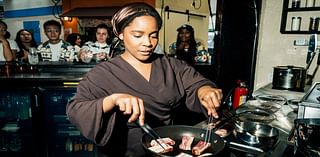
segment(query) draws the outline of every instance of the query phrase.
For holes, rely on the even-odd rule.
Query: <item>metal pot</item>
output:
[[[272,82],[274,90],[275,89],[284,89],[296,91],[304,91],[306,76],[306,69],[301,67],[289,66],[276,66],[278,67],[274,67],[273,74],[273,82]]]
[[[267,149],[271,148],[277,143],[279,136],[279,130],[269,125],[261,123],[249,121],[236,121],[235,124],[235,131],[234,131],[237,138],[238,138],[242,141],[252,146],[255,146],[260,147],[263,149]]]
[[[201,140],[204,140],[206,131],[206,129],[197,128],[189,126],[179,125],[172,125],[170,126],[166,126],[160,127],[153,129],[162,137],[168,137],[174,140],[177,143],[175,143],[173,151],[166,153],[162,154],[160,153],[156,153],[148,149],[150,147],[150,143],[152,139],[148,134],[144,134],[142,138],[142,142],[143,146],[150,155],[151,156],[168,157],[175,156],[182,152],[189,153],[187,154],[192,154],[191,152],[185,151],[180,150],[179,147],[183,135],[193,136],[194,138],[192,145],[193,146]],[[216,155],[224,149],[225,145],[224,141],[221,137],[217,135],[212,132],[211,139],[210,138],[211,146],[203,153],[208,153],[212,156]]]

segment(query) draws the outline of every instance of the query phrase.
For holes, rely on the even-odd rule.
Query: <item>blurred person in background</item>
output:
[[[28,55],[29,49],[34,47],[35,49],[37,46],[37,44],[35,40],[32,32],[26,29],[22,29],[17,32],[15,40],[20,50],[21,51],[18,51],[16,55],[18,60],[21,61],[27,62],[28,60]]]
[[[169,51],[174,54],[176,58],[186,61],[188,64],[193,65],[195,62],[195,58],[197,54],[198,48],[201,44],[200,42],[196,42],[194,32],[194,30],[192,26],[185,24],[184,24],[178,28],[177,31],[178,31],[177,38],[176,42],[172,43],[169,47]]]
[[[96,28],[96,41],[89,41],[84,44],[81,48],[79,53],[79,57],[82,62],[87,63],[94,62],[98,62],[107,60],[111,58],[110,53],[111,44],[108,43],[108,40],[110,36],[110,34],[108,26],[105,24],[99,24]]]
[[[74,47],[69,43],[65,41],[60,38],[62,25],[58,21],[54,20],[47,20],[43,25],[43,29],[44,27],[45,34],[48,38],[48,41],[42,43],[38,46],[38,50],[39,50],[41,55],[40,60],[43,61],[56,61],[69,62],[73,62],[75,57],[74,54]]]
[[[13,40],[7,38],[10,37],[10,33],[8,32],[7,31],[8,26],[7,25],[4,21],[0,20],[0,61],[8,61],[6,62],[14,61],[15,59],[15,54],[19,51],[19,47],[18,47],[16,42]]]
[[[82,46],[82,42],[81,35],[78,33],[72,33],[68,35],[66,41],[69,42],[73,47],[74,45],[75,53],[79,53],[80,50]]]

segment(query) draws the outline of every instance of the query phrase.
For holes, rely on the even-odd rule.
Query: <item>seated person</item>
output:
[[[99,24],[96,28],[96,40],[95,42],[89,41],[84,44],[80,50],[79,55],[80,60],[85,63],[89,63],[93,61],[96,62],[104,61],[109,59],[110,57],[111,59],[110,53],[110,49],[111,45],[109,45],[107,41],[109,36],[109,32],[108,27],[106,24]]]
[[[61,30],[61,25],[58,21],[52,20],[47,20],[43,25],[45,33],[49,40],[43,43],[38,46],[38,50],[39,50],[41,55],[40,60],[43,61],[56,61],[71,62],[75,59],[74,52],[74,47],[69,43],[61,39],[60,40]]]

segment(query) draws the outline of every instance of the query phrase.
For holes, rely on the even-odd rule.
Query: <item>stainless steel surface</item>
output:
[[[235,132],[237,137],[242,141],[243,141],[248,144],[257,146],[265,148],[272,148],[278,141],[279,134],[279,130],[266,124],[256,122],[248,121],[236,121],[235,124]]]
[[[307,72],[305,68],[301,67],[298,67],[290,65],[291,66],[278,66],[274,67],[273,72],[273,79],[272,84],[274,89],[285,89],[297,91],[301,91],[304,89],[305,85],[305,81]]]
[[[312,85],[312,86],[304,96],[299,104],[298,111],[298,118],[320,118],[320,82],[317,82]]]
[[[287,141],[287,138],[291,131],[294,125],[294,121],[297,117],[296,108],[292,106],[294,105],[290,105],[284,104],[286,105],[282,105],[280,109],[276,112],[273,114],[277,117],[271,123],[270,121],[270,125],[279,129],[280,131],[280,139],[286,141]],[[264,94],[274,95],[278,95],[283,97],[287,99],[287,101],[291,100],[298,101],[302,100],[302,99],[305,94],[305,92],[291,91],[288,90],[272,89],[272,84],[269,84],[253,92],[253,97]],[[305,91],[309,90],[310,86],[306,85],[304,89],[304,91]]]

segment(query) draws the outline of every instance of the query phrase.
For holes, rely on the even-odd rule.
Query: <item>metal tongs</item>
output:
[[[211,138],[212,130],[214,124],[213,123],[213,118],[214,120],[213,116],[209,116],[208,119],[208,120],[205,136],[205,140],[203,140],[207,143],[210,143]]]
[[[144,125],[140,125],[139,120],[138,118],[135,122],[136,124],[137,125],[147,134],[160,145],[163,149],[164,151],[165,149],[163,146],[158,140],[161,139],[161,138],[158,133],[153,130],[147,123],[144,123]]]

